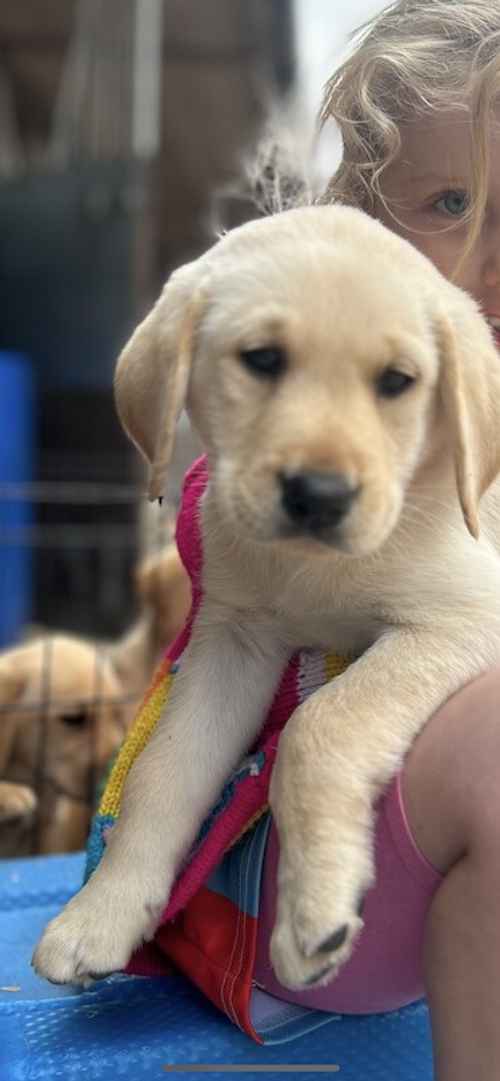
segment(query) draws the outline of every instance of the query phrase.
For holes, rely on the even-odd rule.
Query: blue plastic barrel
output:
[[[32,551],[30,529],[33,518],[32,506],[26,498],[22,498],[22,486],[33,480],[34,418],[34,396],[32,367],[28,359],[20,353],[0,351],[0,648],[10,645],[17,639],[22,628],[31,617],[32,587]]]

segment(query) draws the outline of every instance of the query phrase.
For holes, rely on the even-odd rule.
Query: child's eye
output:
[[[442,193],[434,203],[434,208],[450,216],[459,217],[464,215],[469,210],[469,199],[468,195],[465,191],[457,190],[450,190]]]

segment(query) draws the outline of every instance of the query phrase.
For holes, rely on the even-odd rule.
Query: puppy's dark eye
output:
[[[378,378],[376,382],[377,393],[382,397],[387,398],[393,398],[399,396],[411,387],[415,381],[415,377],[405,372],[391,368],[386,368]]]
[[[82,710],[78,712],[61,715],[61,721],[65,724],[72,727],[84,727],[86,724],[88,719],[86,711]]]
[[[261,378],[274,379],[278,378],[283,372],[286,366],[286,353],[280,346],[264,346],[258,348],[240,351],[240,358],[243,363],[251,373]]]

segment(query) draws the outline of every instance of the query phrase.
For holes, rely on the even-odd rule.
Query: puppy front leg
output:
[[[498,626],[468,628],[463,637],[419,631],[395,630],[387,633],[342,675],[319,690],[295,711],[282,735],[271,783],[270,802],[280,838],[277,915],[271,942],[271,959],[278,978],[285,985],[294,988],[328,983],[351,954],[354,942],[363,924],[361,912],[363,897],[374,880],[373,830],[375,801],[397,772],[413,740],[433,712],[456,690],[496,661],[500,655],[499,630]]]
[[[275,630],[269,621],[255,622],[241,614],[205,604],[200,613],[165,711],[152,738],[135,763],[125,785],[120,816],[98,868],[80,892],[48,926],[34,954],[33,964],[40,974],[55,982],[86,983],[93,977],[124,968],[136,946],[153,935],[169,895],[179,864],[196,836],[203,819],[213,805],[227,777],[258,734],[287,658],[285,647],[277,644]]]

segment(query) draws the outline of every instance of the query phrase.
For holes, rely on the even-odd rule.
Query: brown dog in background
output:
[[[96,786],[128,728],[162,653],[182,629],[190,607],[190,585],[174,544],[142,561],[137,568],[135,584],[141,611],[133,627],[118,641],[111,643],[97,642],[60,633],[41,635],[0,655],[0,857],[78,850],[85,844]]]

